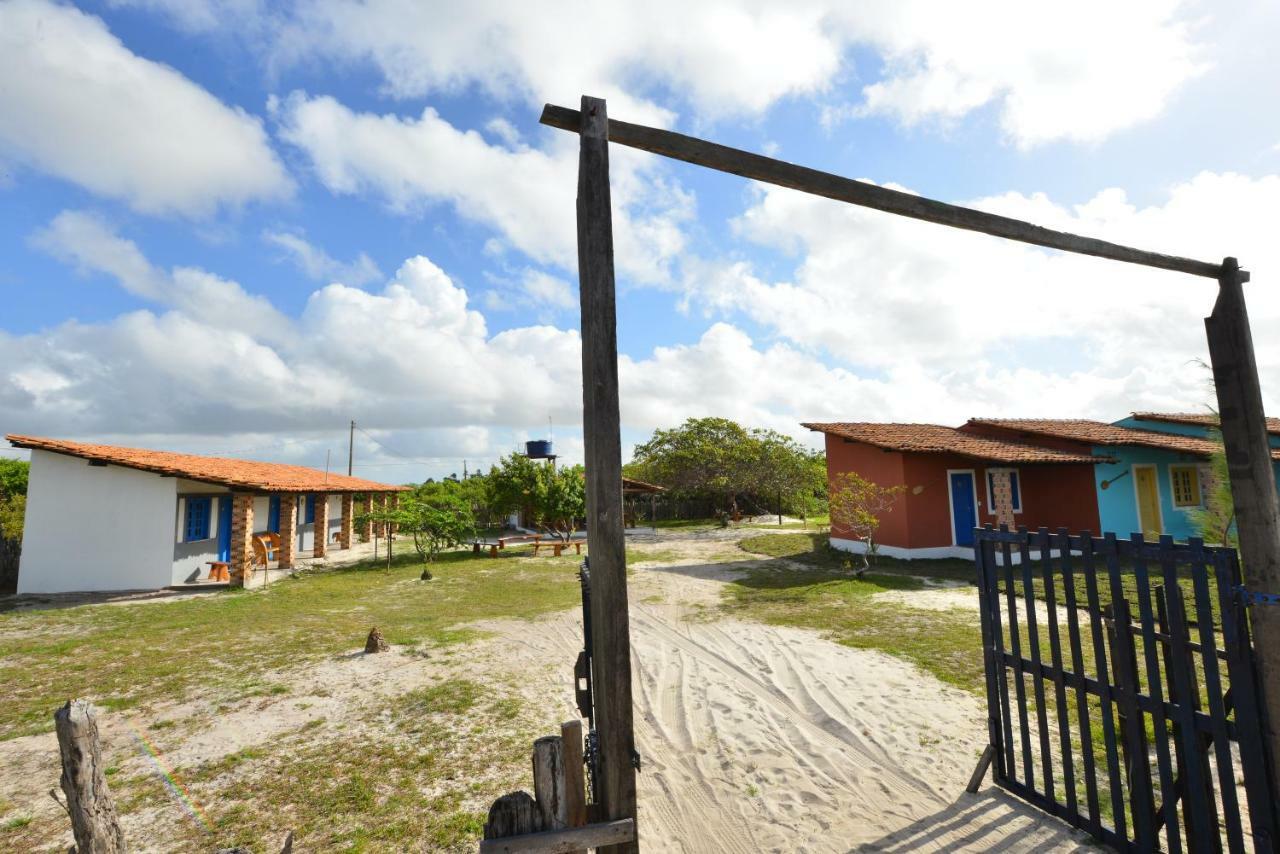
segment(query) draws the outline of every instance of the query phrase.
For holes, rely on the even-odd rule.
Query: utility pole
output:
[[[350,421],[349,442],[348,467],[348,476],[352,476],[353,472],[353,462],[354,440],[355,420]]]

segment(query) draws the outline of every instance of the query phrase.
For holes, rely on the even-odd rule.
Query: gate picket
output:
[[[995,529],[990,525],[975,531],[975,560],[979,581],[990,742],[996,756],[995,783],[1123,851],[1218,852],[1272,849],[1277,837],[1262,737],[1260,709],[1245,600],[1239,593],[1239,561],[1233,549],[1206,546],[1197,538],[1180,545],[1165,535],[1157,543],[1081,533]],[[1243,775],[1248,811],[1248,837],[1235,790],[1237,775]],[[1081,611],[1088,620],[1094,673],[1087,674]],[[1182,585],[1188,572],[1195,619],[1188,610]],[[1210,570],[1217,584],[1218,634],[1210,585]],[[1005,651],[1001,611],[1008,611],[1009,650]],[[1049,662],[1041,659],[1041,629],[1047,633]],[[1093,737],[1095,702],[1103,743]],[[1054,762],[1061,768],[1062,799],[1055,785]],[[1111,601],[1104,604],[1099,576],[1105,577]],[[1020,754],[1014,744],[1013,715],[1018,717]],[[1036,704],[1034,737],[1027,702]],[[1159,566],[1159,583],[1153,583],[1151,562]],[[1022,564],[1020,574],[1012,568],[1015,553]],[[1100,779],[1100,756],[1105,756],[1105,779]],[[1232,739],[1239,742],[1238,760],[1233,758]],[[1042,768],[1041,786],[1036,785],[1036,764]],[[1015,681],[1011,699],[1007,669]],[[1083,602],[1077,578],[1083,576]]]

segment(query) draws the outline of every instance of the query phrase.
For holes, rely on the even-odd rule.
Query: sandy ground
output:
[[[1085,837],[988,785],[975,796],[962,791],[985,740],[985,712],[978,698],[947,686],[908,663],[878,652],[842,647],[810,631],[705,617],[727,580],[752,564],[733,555],[739,530],[694,533],[660,533],[638,537],[630,588],[636,730],[643,766],[639,779],[641,836],[645,850],[682,852],[827,851],[1067,851],[1091,848]],[[196,703],[152,709],[148,717],[187,720],[182,739],[167,753],[171,764],[189,767],[291,731],[315,717],[340,722],[410,689],[457,673],[492,674],[518,685],[524,700],[546,720],[573,717],[571,666],[581,643],[580,613],[575,609],[534,622],[506,621],[483,624],[493,635],[466,647],[465,656],[423,657],[397,650],[378,656],[346,655],[275,677],[291,690],[236,713],[218,715]],[[57,809],[30,780],[56,781],[56,744],[51,734],[0,742],[0,797],[38,810]],[[101,726],[108,753],[137,756],[135,723],[107,714]],[[146,824],[155,817],[139,813],[125,820],[136,850],[165,850]],[[971,591],[929,590],[938,607],[974,607]],[[643,560],[645,548],[664,554],[661,566]]]

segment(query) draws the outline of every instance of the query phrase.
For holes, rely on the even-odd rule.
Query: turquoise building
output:
[[[1198,534],[1192,513],[1202,508],[1210,479],[1210,458],[1217,445],[1209,436],[1214,423],[1206,417],[1140,413],[1113,423],[1074,419],[972,419],[965,428],[1041,443],[1054,442],[1060,449],[1082,452],[1101,458],[1094,468],[1098,516],[1102,532],[1113,532],[1122,538],[1141,531],[1148,539],[1167,533],[1180,541]],[[1280,422],[1272,438],[1273,446],[1280,447]]]

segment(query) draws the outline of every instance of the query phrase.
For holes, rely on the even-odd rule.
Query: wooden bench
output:
[[[532,542],[535,547],[535,555],[538,544],[542,541],[542,534],[524,534],[498,538],[493,542],[477,540],[473,541],[473,554],[480,554],[483,548],[488,548],[490,558],[496,558],[498,550],[505,549],[508,544],[517,544]]]
[[[573,540],[569,541],[561,541],[539,542],[534,543],[533,552],[534,556],[538,555],[540,549],[549,547],[552,549],[554,557],[560,557],[565,549],[571,545],[574,546],[576,554],[581,554],[581,548],[584,542],[583,540]]]
[[[229,582],[230,578],[230,563],[223,561],[209,561],[210,571],[207,580],[214,581]]]

